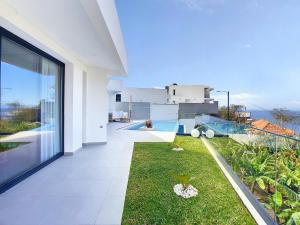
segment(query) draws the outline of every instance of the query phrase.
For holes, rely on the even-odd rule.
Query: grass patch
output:
[[[17,147],[21,145],[27,144],[30,142],[0,142],[0,153],[3,152],[4,152]]]
[[[31,130],[40,126],[38,123],[33,123],[22,121],[15,121],[4,120],[0,121],[0,133],[9,134],[18,133],[16,132]]]
[[[252,217],[244,206],[210,154],[200,140],[195,138],[178,136],[175,142],[185,150],[181,152],[176,152],[172,151],[173,145],[170,143],[136,143],[134,149],[122,221],[122,224],[231,224],[256,224]],[[177,196],[173,191],[173,186],[178,183],[175,177],[177,175],[188,175],[194,178],[190,183],[199,190],[199,195],[190,199],[183,199]]]

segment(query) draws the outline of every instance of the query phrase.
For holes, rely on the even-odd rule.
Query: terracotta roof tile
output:
[[[295,135],[295,131],[281,127],[277,125],[273,124],[270,122],[266,120],[260,119],[262,120],[259,120],[252,122],[252,127],[255,128],[263,130],[277,134],[287,136],[293,136]]]

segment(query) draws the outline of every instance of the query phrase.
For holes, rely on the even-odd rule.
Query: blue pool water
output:
[[[42,125],[39,127],[32,129],[32,131],[55,131],[55,127],[52,123],[52,125],[50,124],[46,124]]]
[[[178,130],[178,122],[176,121],[155,121],[154,119],[153,124],[154,131],[158,131],[173,132],[177,132]],[[145,125],[144,124],[143,122],[140,123],[136,124],[129,127],[128,130],[138,130]]]
[[[206,129],[210,129],[214,131],[217,134],[227,135],[230,134],[246,134],[246,130],[250,127],[248,125],[240,124],[230,121],[225,120],[220,118],[215,117],[206,115],[202,115],[199,119],[201,123]]]

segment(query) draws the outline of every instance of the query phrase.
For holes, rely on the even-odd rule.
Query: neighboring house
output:
[[[129,88],[123,87],[122,82],[118,80],[111,80],[108,86],[110,103],[109,102],[111,112],[116,111],[120,111],[129,112],[131,119],[150,119],[189,119],[193,118],[197,115],[205,113],[205,114],[218,115],[218,102],[214,101],[210,97],[210,93],[213,89],[208,86],[202,85],[171,85],[164,88]]]
[[[122,102],[147,102],[159,104],[166,104],[167,102],[167,98],[168,98],[166,89],[156,88],[126,88],[121,92]]]
[[[235,113],[236,119],[239,122],[244,123],[248,123],[248,124],[252,122],[251,113],[252,112],[244,111],[240,111]]]
[[[214,89],[210,87],[205,85],[182,85],[174,84],[172,85],[166,86],[166,88],[168,96],[167,102],[170,103],[176,104],[183,103],[209,103],[213,101],[212,97],[211,99],[210,96],[210,92]]]
[[[292,129],[287,129],[274,124],[266,120],[262,119],[252,122],[252,127],[258,129],[273,133],[280,135],[289,136],[293,136],[295,135],[295,131],[291,130]],[[254,132],[256,132],[255,129]]]
[[[4,153],[6,159],[1,165],[0,171],[5,171],[5,176],[0,176],[0,192],[14,183],[16,178],[24,177],[38,167],[45,165],[63,154],[73,154],[85,144],[106,143],[107,139],[107,115],[109,110],[107,86],[111,74],[127,75],[127,55],[114,0],[42,0],[0,0],[0,33],[1,69],[0,73],[1,83],[1,101],[6,103],[13,102],[20,102],[24,105],[35,105],[42,112],[40,121],[41,127],[31,132],[16,134],[9,140],[16,141],[31,142],[30,152],[20,147],[18,151],[23,162],[21,167],[17,157],[10,157],[11,150]],[[6,83],[9,77],[12,82]]]

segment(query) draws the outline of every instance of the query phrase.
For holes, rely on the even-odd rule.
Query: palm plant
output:
[[[194,178],[188,175],[176,175],[176,177],[175,177],[177,181],[181,184],[182,184],[183,188],[186,189],[189,187],[190,183],[190,181],[194,179]]]

